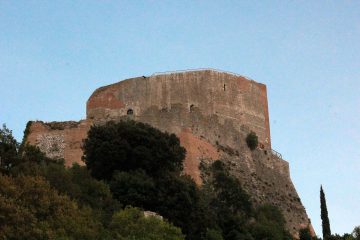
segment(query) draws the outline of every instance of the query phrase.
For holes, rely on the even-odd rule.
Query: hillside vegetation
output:
[[[70,168],[65,168],[62,159],[48,159],[38,148],[23,143],[19,144],[5,126],[0,130],[0,236],[4,239],[91,239],[178,240],[182,239],[197,240],[236,240],[269,239],[280,240],[292,238],[285,229],[284,219],[280,211],[274,206],[266,205],[254,208],[249,200],[249,194],[242,189],[239,181],[231,175],[222,162],[216,161],[208,168],[210,175],[209,180],[202,187],[198,187],[190,177],[182,174],[182,167],[186,152],[175,135],[162,132],[148,125],[132,121],[124,121],[117,123],[110,122],[104,125],[92,127],[84,144],[84,159],[86,166],[74,165]],[[145,216],[143,211],[154,212],[153,216]],[[309,237],[305,230],[302,235],[304,240]]]

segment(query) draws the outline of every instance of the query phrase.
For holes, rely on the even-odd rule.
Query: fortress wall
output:
[[[85,165],[81,159],[83,153],[81,148],[82,144],[82,140],[86,138],[88,130],[90,129],[91,124],[88,120],[83,120],[79,122],[56,122],[46,123],[39,121],[33,122],[30,127],[30,132],[27,138],[27,143],[38,146],[48,157],[57,158],[64,158],[66,166],[70,166],[74,163],[77,163],[81,165]]]
[[[174,133],[179,137],[181,145],[186,148],[187,154],[184,163],[184,172],[192,177],[199,186],[203,182],[204,173],[199,170],[200,163],[209,164],[218,159],[228,164],[232,172],[241,182],[243,186],[252,197],[252,202],[256,205],[269,203],[279,207],[284,214],[288,230],[295,236],[300,228],[305,227],[309,224],[306,212],[290,179],[289,164],[271,152],[269,117],[266,86],[236,75],[210,70],[154,75],[129,79],[97,89],[91,96],[87,102],[87,119],[79,122],[55,122],[51,123],[35,122],[31,125],[28,142],[37,146],[49,156],[64,158],[68,167],[74,162],[84,164],[81,160],[82,152],[81,148],[82,140],[87,137],[87,132],[92,124],[100,124],[111,120],[132,119],[149,124],[163,131]],[[247,134],[251,131],[255,131],[264,148],[250,151],[245,141]],[[128,115],[128,110],[132,110],[132,114]]]
[[[155,109],[166,112],[171,111],[174,106],[181,109],[183,114],[190,115],[190,108],[198,108],[202,115],[207,116],[217,115],[221,122],[230,121],[238,129],[245,127],[256,132],[259,137],[260,142],[271,148],[267,101],[266,92],[266,86],[244,78],[226,73],[208,70],[202,71],[185,72],[128,79],[112,85],[98,89],[94,93],[87,102],[87,118],[94,119],[95,122],[119,119],[127,114],[128,109],[132,109],[136,118],[144,118],[149,109]],[[181,129],[168,129],[172,132],[178,133]]]

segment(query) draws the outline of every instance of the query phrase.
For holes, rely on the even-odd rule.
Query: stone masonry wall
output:
[[[27,138],[27,142],[31,144],[39,147],[47,156],[55,158],[64,158],[66,166],[70,166],[74,163],[77,163],[81,165],[85,165],[81,159],[83,153],[81,148],[82,140],[86,138],[88,130],[90,129],[91,123],[90,121],[83,120],[79,122],[70,121],[68,122],[56,122],[46,123],[38,121],[32,123],[29,130],[30,132]]]
[[[192,124],[183,125],[182,119],[187,118],[191,118],[192,110],[198,109],[203,116],[216,116],[221,122],[231,121],[237,129],[246,128],[256,132],[261,142],[265,145],[271,147],[270,133],[267,101],[266,86],[243,77],[221,72],[210,70],[203,71],[195,71],[155,75],[148,77],[141,77],[125,80],[96,90],[89,99],[87,103],[87,118],[99,122],[111,120],[117,120],[122,117],[127,115],[127,111],[132,110],[135,119],[149,120],[149,123],[168,131],[178,133],[185,127],[191,127]],[[164,121],[161,119],[164,114],[158,115],[153,113],[159,111],[163,113],[172,113],[170,117],[176,115],[175,110],[182,113],[179,120],[175,123],[169,121],[166,127],[161,128]],[[160,127],[158,122],[162,122]],[[233,145],[238,144],[233,141]]]

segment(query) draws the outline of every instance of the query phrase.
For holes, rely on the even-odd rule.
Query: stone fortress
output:
[[[295,237],[299,229],[308,226],[312,229],[311,225],[305,210],[290,178],[288,162],[282,159],[281,155],[271,149],[271,143],[266,85],[236,74],[210,69],[180,71],[161,73],[124,80],[98,89],[92,94],[87,102],[86,111],[86,119],[78,122],[55,122],[45,123],[40,121],[32,122],[29,126],[27,140],[30,144],[36,145],[50,157],[64,158],[66,166],[70,166],[74,163],[84,164],[81,159],[82,155],[81,144],[92,124],[101,124],[107,121],[117,121],[128,118],[147,123],[163,131],[174,133],[179,137],[182,146],[186,148],[187,152],[184,164],[184,173],[190,175],[199,186],[206,177],[199,165],[208,164],[219,159],[229,166],[233,174],[239,178],[243,186],[251,196],[254,205],[269,203],[279,207],[284,215],[288,229]],[[259,139],[259,147],[253,151],[248,148],[245,139],[250,131],[254,131]]]

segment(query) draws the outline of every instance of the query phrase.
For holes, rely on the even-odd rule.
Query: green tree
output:
[[[12,132],[12,131],[7,128],[5,124],[4,123],[1,129],[0,127],[0,170],[1,168],[4,172],[5,171],[11,168],[17,161],[19,157],[18,155],[18,151],[19,145],[15,138],[13,137]]]
[[[243,190],[239,181],[229,173],[222,161],[216,161],[210,166],[209,179],[202,188],[202,196],[205,202],[205,205],[209,206],[207,213],[214,222],[208,221],[211,225],[210,226],[215,229],[220,227],[224,239],[228,240],[243,239],[252,239],[248,228],[246,225],[247,220],[252,214],[253,209],[249,200],[249,195]]]
[[[245,192],[241,186],[241,184],[238,179],[231,175],[224,165],[221,161],[215,161],[212,166],[212,171],[213,179],[212,184],[215,190],[216,197],[219,203],[225,204],[224,208],[225,207],[229,209],[233,213],[243,212],[246,215],[250,215],[252,210],[252,206],[250,202],[250,196]]]
[[[336,234],[334,235],[328,236],[327,239],[330,240],[344,240],[344,238],[338,234]]]
[[[155,180],[157,191],[156,196],[157,202],[150,210],[157,212],[182,229],[187,236],[188,239],[199,239],[202,233],[206,231],[205,223],[202,217],[203,210],[200,205],[200,195],[197,187],[193,180],[188,176],[176,176],[169,174]]]
[[[279,209],[271,205],[264,205],[259,207],[256,211],[255,215],[256,221],[255,225],[252,228],[252,233],[255,239],[261,239],[278,240],[287,239],[288,235],[285,230],[285,222],[284,218]]]
[[[137,240],[184,240],[185,238],[180,229],[167,222],[166,220],[162,220],[155,216],[151,216],[145,217],[143,212],[139,208],[128,207],[123,210],[116,212],[113,217],[110,225],[110,229],[112,234],[113,239],[119,239],[123,240],[127,239],[132,240],[132,239]]]
[[[189,239],[199,239],[207,229],[201,218],[204,214],[200,204],[199,192],[194,182],[190,177],[181,175],[182,165],[185,155],[185,149],[181,147],[179,139],[173,134],[164,133],[146,124],[130,121],[123,121],[118,123],[110,122],[104,125],[91,127],[84,145],[84,159],[92,175],[98,179],[103,179],[109,183],[111,191],[120,202],[152,211],[157,212],[182,229]]]
[[[21,164],[25,162],[37,163],[39,164],[52,161],[56,161],[46,157],[44,153],[41,152],[39,148],[28,144],[24,142],[20,145],[12,135],[12,131],[7,128],[5,123],[0,131],[0,169],[4,172],[8,172],[17,167]]]
[[[40,177],[23,176],[15,177],[0,175],[0,235],[6,239],[98,239],[103,231],[101,224],[94,219],[90,208],[79,208],[76,202],[70,200],[67,196],[59,195],[57,191],[51,188],[49,184]]]
[[[104,125],[98,126],[92,126],[88,133],[88,137],[84,143],[84,159],[87,166],[95,178],[109,180],[111,179],[114,171],[130,171],[139,169],[143,169],[148,175],[153,176],[167,171],[178,172],[182,171],[182,165],[185,155],[185,149],[181,146],[178,138],[174,134],[164,133],[154,128],[147,124],[133,121],[122,121],[118,123],[109,122]]]
[[[352,233],[353,237],[357,240],[360,240],[360,226],[356,226],[358,227],[355,227]]]
[[[157,199],[157,194],[158,190],[155,183],[154,179],[149,176],[141,169],[136,171],[126,172],[115,172],[113,177],[109,184],[111,191],[116,199],[118,199],[122,204],[127,205],[131,205],[143,208],[144,209],[153,209],[158,204]]]
[[[345,233],[342,238],[344,239],[342,240],[356,240],[352,234],[346,233]]]
[[[321,185],[320,192],[320,197],[321,213],[322,225],[323,239],[326,240],[331,236],[330,223],[329,221],[327,208],[326,203],[325,194]]]
[[[94,212],[104,224],[107,224],[111,219],[113,212],[121,208],[121,204],[117,200],[113,199],[109,186],[104,182],[92,178],[88,170],[85,166],[80,166],[76,163],[70,168],[65,167],[62,163],[54,162],[28,161],[24,161],[11,170],[11,173],[16,176],[17,175],[40,176],[47,180],[52,188],[55,188],[59,193],[68,195],[72,199],[76,200],[81,206],[87,206],[92,208]]]

